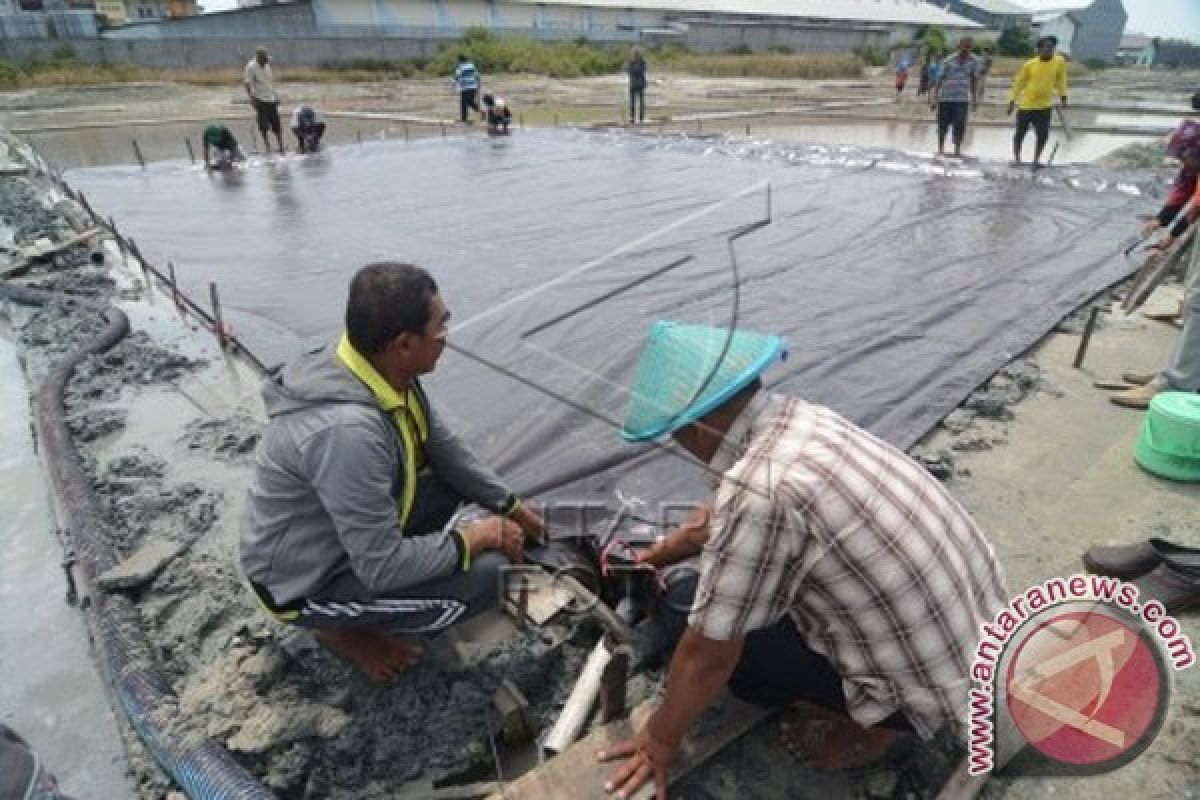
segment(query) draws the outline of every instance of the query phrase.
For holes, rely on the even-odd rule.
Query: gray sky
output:
[[[1179,38],[1187,38],[1200,42],[1200,0],[1122,0],[1130,17],[1126,31]],[[227,10],[236,7],[236,0],[200,0],[203,7],[209,11]],[[1062,0],[1014,0],[1030,7],[1051,7],[1063,5]]]
[[[1185,38],[1200,42],[1200,0],[1124,0],[1124,4],[1129,16],[1126,31],[1178,38]]]

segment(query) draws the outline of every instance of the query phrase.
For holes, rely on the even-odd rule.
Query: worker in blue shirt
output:
[[[454,78],[454,82],[460,96],[460,111],[461,121],[465,123],[469,122],[467,111],[471,109],[482,115],[478,102],[478,97],[481,81],[479,73],[474,64],[463,54],[458,54]]]

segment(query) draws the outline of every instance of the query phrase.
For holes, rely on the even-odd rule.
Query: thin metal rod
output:
[[[144,169],[146,168],[146,163],[139,145],[136,139],[132,139],[132,145],[135,156],[141,167]]]
[[[357,142],[360,146],[363,142],[362,135],[360,130],[356,130],[356,134]]]
[[[217,286],[215,282],[210,282],[210,295],[213,312],[214,330],[220,347],[224,350],[227,346],[227,338],[222,316]]]
[[[196,160],[194,149],[189,137],[185,137],[185,142],[189,157],[193,165],[195,164]]]
[[[522,333],[523,338],[533,336],[555,325],[604,302],[622,293],[654,279],[683,265],[694,259],[693,255],[686,255],[660,268],[640,276],[601,295],[585,303],[558,315]]]
[[[183,310],[179,299],[179,293],[174,263],[169,261],[168,268],[169,282],[171,289],[172,300],[177,309]]]

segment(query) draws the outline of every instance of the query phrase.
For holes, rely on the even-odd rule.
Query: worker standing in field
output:
[[[478,97],[481,85],[481,78],[475,65],[464,54],[459,54],[457,58],[457,64],[454,75],[454,82],[460,98],[460,118],[463,123],[469,123],[468,108],[483,116],[478,101]]]
[[[980,68],[979,61],[972,53],[973,39],[964,36],[958,43],[955,53],[942,62],[937,79],[932,86],[930,100],[931,108],[937,112],[938,143],[938,156],[945,156],[945,140],[948,132],[952,131],[955,157],[960,156],[970,111],[973,104],[977,105]]]
[[[256,47],[255,57],[248,62],[244,71],[244,86],[251,103],[256,112],[257,124],[267,150],[269,151],[268,131],[275,133],[280,154],[285,152],[281,131],[282,127],[278,109],[279,99],[275,89],[268,53],[264,46]]]
[[[1009,114],[1018,109],[1013,145],[1014,160],[1018,164],[1022,163],[1021,153],[1024,140],[1031,126],[1035,132],[1035,152],[1032,166],[1035,170],[1041,167],[1041,157],[1049,137],[1055,95],[1061,98],[1061,103],[1064,108],[1068,105],[1067,67],[1065,58],[1055,53],[1058,41],[1055,36],[1044,36],[1037,40],[1037,56],[1026,61],[1018,73],[1013,83],[1008,109]]]
[[[629,80],[629,117],[631,125],[645,121],[645,91],[647,83],[646,72],[646,63],[642,54],[638,48],[634,48],[627,69]],[[635,119],[635,108],[638,110]]]

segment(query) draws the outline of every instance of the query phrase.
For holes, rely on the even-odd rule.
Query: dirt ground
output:
[[[92,262],[88,248],[77,248],[37,268],[24,282],[57,290],[98,292],[129,313],[135,333],[112,351],[85,361],[67,396],[71,427],[113,533],[112,545],[131,567],[112,578],[111,589],[135,596],[160,661],[193,725],[221,742],[281,797],[375,797],[403,788],[428,789],[435,778],[484,771],[493,762],[477,735],[499,725],[490,699],[501,678],[510,678],[528,695],[541,722],[551,717],[598,632],[583,624],[516,633],[512,642],[449,643],[406,679],[405,692],[376,688],[296,633],[269,622],[252,604],[236,574],[237,520],[262,417],[254,370],[222,353],[194,319],[183,317],[134,265]],[[995,377],[924,441],[917,452],[992,535],[1014,592],[1049,576],[1080,571],[1079,555],[1091,544],[1135,542],[1152,534],[1200,547],[1200,489],[1157,480],[1139,470],[1131,458],[1142,415],[1110,405],[1092,380],[1161,365],[1178,332],[1167,324],[1141,321],[1126,323],[1107,313],[1090,346],[1085,370],[1072,368],[1079,327],[1070,321]],[[947,743],[857,774],[827,775],[805,770],[787,756],[768,722],[692,776],[683,789],[687,798],[930,797],[958,754]],[[1166,728],[1146,754],[1117,773],[1089,779],[993,780],[986,792],[991,798],[1200,797],[1200,670],[1179,672]],[[15,130],[155,120],[246,114],[236,91],[204,90],[153,84],[109,89],[45,90],[0,96],[0,122]],[[808,105],[822,113],[915,112],[890,102],[888,74],[857,82],[715,81],[669,75],[650,89],[654,115],[734,112]],[[531,124],[616,121],[624,85],[620,77],[562,82],[524,76],[504,80],[504,89]],[[450,116],[448,88],[440,82],[412,81],[394,84],[285,86],[288,98],[317,102],[323,109],[438,121]],[[39,311],[12,308],[11,325],[31,386],[72,345],[97,329],[98,320],[52,308]],[[2,178],[0,204],[10,246],[67,230],[72,209],[39,182]],[[1074,96],[1077,104],[1173,106],[1195,76],[1121,71],[1088,79]],[[171,789],[164,776],[135,754],[134,769],[142,797],[162,797]],[[1161,152],[1134,148],[1131,165],[1157,166]],[[635,689],[638,696],[653,695],[657,673],[650,672]],[[1196,616],[1183,616],[1183,629],[1195,642],[1200,635]],[[1180,289],[1168,286],[1152,302],[1169,305]],[[848,112],[827,107],[843,100],[861,104]]]

